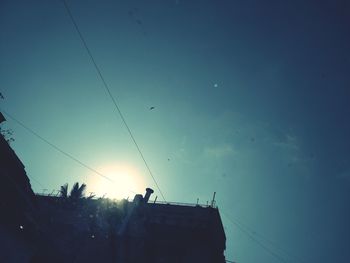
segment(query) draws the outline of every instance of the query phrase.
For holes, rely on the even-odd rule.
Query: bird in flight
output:
[[[152,106],[148,109],[151,110],[156,109],[154,108],[156,107]]]

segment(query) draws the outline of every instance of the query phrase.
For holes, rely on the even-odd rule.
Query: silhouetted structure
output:
[[[71,200],[53,196],[36,196],[41,215],[41,223],[47,226],[48,235],[55,237],[53,242],[64,258],[74,258],[74,262],[92,262],[96,261],[103,262],[181,262],[221,263],[225,262],[223,254],[225,247],[225,236],[218,209],[209,206],[185,205],[147,202],[151,191],[148,187],[145,197],[141,195],[136,195],[133,201],[129,202],[125,200],[117,202],[105,198],[95,199],[89,199],[83,198],[73,204]]]
[[[35,196],[31,188],[28,178],[25,173],[24,166],[11,148],[8,143],[2,135],[0,135],[0,178],[1,182],[0,201],[1,216],[0,217],[0,260],[10,258],[8,262],[18,262],[26,259],[22,257],[23,253],[17,253],[16,249],[25,249],[23,244],[27,242],[27,236],[23,233],[24,227],[26,227],[33,224],[32,211],[33,213],[33,203]],[[5,119],[0,112],[0,122],[5,121]],[[14,259],[11,261],[11,257]]]
[[[0,262],[104,262],[125,263],[148,262],[157,263],[165,262],[169,263],[176,262],[224,263],[225,236],[218,209],[210,206],[189,205],[151,202],[150,198],[153,190],[147,187],[145,196],[136,195],[132,202],[125,200],[116,202],[105,198],[94,199],[88,198],[70,198],[58,196],[42,195],[35,195],[32,190],[24,166],[4,138],[0,135],[0,176],[3,188],[1,192],[0,207],[2,212],[0,219]]]
[[[0,262],[49,262],[60,262],[59,254],[52,245],[51,238],[46,233],[45,225],[40,224],[40,215],[38,212],[38,206],[36,202],[36,197],[31,187],[30,182],[24,168],[24,166],[4,137],[0,134],[0,177],[1,181],[0,202],[1,215],[0,218]],[[0,112],[0,123],[6,120]]]
[[[191,205],[163,203],[147,203],[136,195],[133,203],[128,203],[128,212],[130,218],[124,221],[126,226],[120,228],[120,233],[123,240],[122,244],[124,249],[120,249],[124,254],[121,262],[127,261],[132,262],[199,262],[203,263],[210,262],[225,262],[223,254],[225,247],[225,236],[219,213],[217,209],[209,206],[205,207],[197,205]],[[139,253],[134,253],[135,249]]]

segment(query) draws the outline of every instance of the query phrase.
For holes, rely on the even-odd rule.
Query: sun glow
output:
[[[114,199],[131,198],[137,193],[143,192],[144,184],[141,176],[138,171],[134,168],[124,163],[117,163],[115,164],[109,165],[101,167],[97,170],[101,173],[112,180],[113,182],[101,177],[90,177],[87,184],[88,192],[92,192],[96,197],[100,197],[105,196],[105,197]],[[86,194],[89,195],[89,193]]]

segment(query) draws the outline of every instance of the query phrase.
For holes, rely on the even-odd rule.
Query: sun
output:
[[[123,163],[114,163],[109,165],[101,166],[98,170],[100,173],[111,179],[111,181],[106,179],[102,177],[90,177],[87,184],[88,192],[92,192],[96,197],[105,197],[113,199],[120,199],[127,198],[132,199],[134,195],[143,191],[144,183],[140,174],[137,169],[127,164]],[[88,196],[91,193],[87,193]]]

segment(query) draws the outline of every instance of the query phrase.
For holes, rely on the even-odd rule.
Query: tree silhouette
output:
[[[79,183],[77,181],[73,186],[70,192],[70,194],[68,197],[68,183],[65,184],[61,186],[60,193],[60,197],[72,199],[70,200],[77,200],[84,197],[85,194],[84,193],[86,188],[86,184],[82,183],[79,187]]]
[[[60,193],[60,197],[67,198],[68,198],[68,183],[64,184],[62,187],[61,185]]]
[[[84,183],[79,186],[79,184],[77,181],[73,186],[72,190],[71,188],[70,197],[71,199],[75,199],[76,200],[84,197],[85,194],[84,193],[86,188],[86,184],[84,184]]]
[[[0,133],[7,142],[10,143],[14,141],[16,140],[11,136],[13,135],[13,131],[10,129],[3,129],[0,125]]]
[[[9,144],[14,141],[15,141],[13,137],[13,131],[11,129],[7,128],[4,129],[4,128],[0,126],[0,134]],[[6,120],[3,114],[0,111],[0,125]],[[4,99],[4,97],[0,91],[0,99]]]

